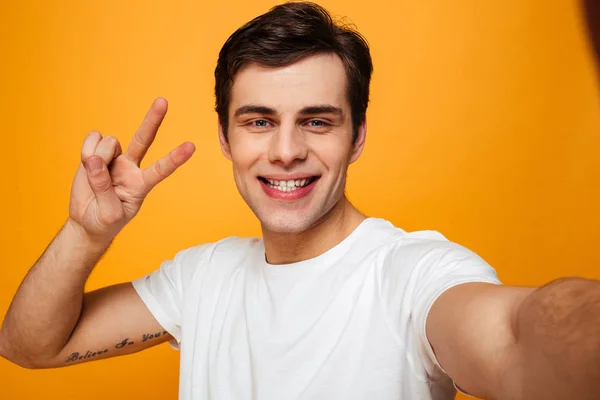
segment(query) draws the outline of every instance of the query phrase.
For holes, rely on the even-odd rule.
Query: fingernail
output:
[[[102,160],[98,157],[91,157],[87,162],[86,166],[88,170],[91,175],[95,175],[102,171],[103,166],[102,164]]]

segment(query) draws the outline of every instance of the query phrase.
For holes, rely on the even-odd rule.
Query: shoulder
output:
[[[371,225],[372,229],[377,232],[375,236],[385,237],[384,240],[375,239],[378,245],[377,249],[381,257],[389,261],[394,261],[394,264],[399,263],[409,263],[424,259],[438,257],[479,257],[474,252],[459,244],[449,240],[440,232],[433,230],[425,230],[409,232],[395,226],[391,222],[381,219],[376,219]]]
[[[161,282],[178,287],[182,290],[197,279],[218,279],[222,276],[226,276],[234,270],[247,265],[246,260],[256,257],[260,252],[263,243],[256,238],[229,237],[216,242],[201,244],[181,250],[170,259],[163,261],[158,269],[143,278],[144,281]]]
[[[446,279],[451,276],[462,276],[477,279],[477,277],[484,277],[496,280],[496,272],[483,258],[473,251],[462,245],[449,240],[439,232],[430,230],[424,231],[406,232],[399,229],[397,233],[379,247],[378,252],[378,267],[385,286],[385,281],[410,283],[423,282],[430,282],[435,279]]]
[[[261,248],[263,242],[259,239],[254,237],[245,238],[233,236],[215,242],[202,244],[182,250],[175,255],[175,260],[182,265],[196,265],[212,261],[226,259],[230,262],[235,262],[245,258],[254,253]]]

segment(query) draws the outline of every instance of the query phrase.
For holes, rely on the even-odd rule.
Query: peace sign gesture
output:
[[[153,103],[125,153],[122,152],[121,145],[115,137],[102,135],[97,132],[92,132],[85,138],[81,151],[81,162],[72,185],[69,212],[71,219],[83,228],[92,239],[103,243],[111,241],[119,232],[138,212],[146,196],[157,184],[170,175],[190,158],[195,150],[194,144],[187,142],[182,144],[168,154],[145,169],[140,168],[141,162],[155,138],[158,130],[167,112],[167,101],[159,97]]]

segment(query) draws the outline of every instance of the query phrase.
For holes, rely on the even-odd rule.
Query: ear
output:
[[[350,155],[350,164],[354,162],[358,159],[362,152],[365,144],[366,138],[366,131],[367,129],[366,116],[361,125],[359,126],[357,136],[355,142],[354,142],[352,151]]]
[[[218,125],[219,139],[221,151],[226,158],[231,161],[232,159],[231,154],[230,145],[227,138],[226,139],[222,124],[220,119],[219,118]]]

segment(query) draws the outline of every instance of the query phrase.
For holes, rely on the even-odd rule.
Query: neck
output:
[[[263,237],[267,261],[271,264],[288,264],[313,258],[324,253],[344,240],[366,217],[357,210],[344,196],[333,208],[314,225],[305,231],[297,233],[285,233],[271,232],[263,229]]]

